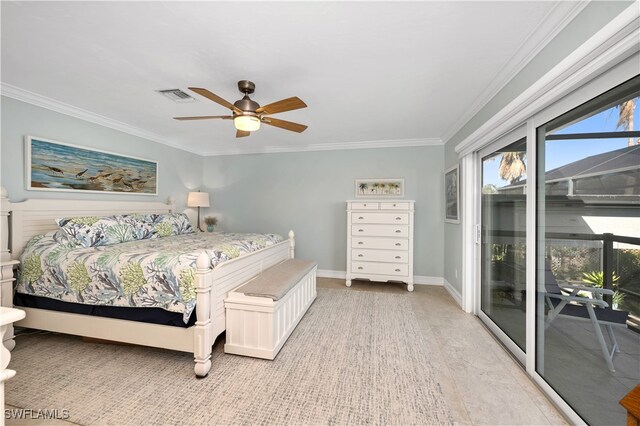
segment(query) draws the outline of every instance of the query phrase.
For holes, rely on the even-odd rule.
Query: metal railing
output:
[[[602,258],[603,288],[613,290],[617,290],[623,293],[640,299],[640,293],[626,288],[618,284],[616,289],[614,286],[614,277],[615,255],[614,242],[623,243],[637,246],[640,251],[640,238],[611,234],[613,233],[594,234],[549,232],[545,234],[545,240],[596,241],[602,242]],[[494,230],[489,233],[493,237],[519,238],[525,239],[527,234],[523,231],[508,231]],[[640,327],[640,311],[632,310],[630,314],[632,321]],[[607,294],[604,299],[611,307],[613,300],[613,296]]]

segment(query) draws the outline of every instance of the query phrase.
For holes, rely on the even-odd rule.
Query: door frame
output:
[[[613,88],[638,74],[637,65],[640,61],[640,52],[637,50],[630,55],[616,62],[610,69],[598,74],[572,92],[564,95],[529,117],[515,129],[463,156],[461,161],[464,179],[463,194],[464,202],[469,208],[463,209],[463,260],[464,264],[463,283],[463,309],[478,316],[515,357],[522,363],[527,373],[572,424],[585,424],[584,420],[559,395],[536,370],[535,360],[537,351],[535,303],[536,291],[537,245],[537,214],[538,208],[536,196],[537,169],[536,132],[538,127],[551,120]],[[524,352],[480,310],[480,284],[481,252],[477,225],[480,225],[481,182],[481,160],[487,154],[516,141],[525,135],[527,139],[527,174],[526,207],[526,291],[526,348]]]
[[[477,195],[473,203],[474,217],[473,223],[476,231],[476,244],[474,244],[474,265],[474,273],[476,285],[476,296],[474,302],[474,312],[484,324],[524,367],[526,363],[526,350],[521,349],[481,308],[482,298],[481,283],[482,263],[481,259],[482,253],[482,222],[482,208],[481,204],[482,194],[482,166],[483,158],[515,142],[527,137],[527,126],[522,124],[479,150],[475,154],[476,171],[475,182],[476,187],[475,191]],[[527,155],[527,173],[529,170],[529,159]],[[527,214],[528,212],[528,196],[527,198]],[[525,344],[527,341],[528,333],[525,338]],[[530,294],[527,290],[527,300]],[[528,308],[528,299],[525,306]],[[530,143],[526,144],[528,150]],[[527,189],[532,185],[527,185]],[[526,333],[528,330],[525,325]],[[528,262],[526,266],[528,269]]]

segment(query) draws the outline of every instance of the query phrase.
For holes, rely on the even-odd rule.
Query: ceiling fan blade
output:
[[[231,119],[234,117],[230,116],[195,116],[193,117],[174,117],[175,120],[179,120],[183,121],[190,120],[195,120],[216,119]]]
[[[251,132],[247,131],[237,130],[236,134],[236,138],[238,138],[250,136]]]
[[[273,114],[288,111],[299,109],[307,107],[307,106],[302,100],[297,97],[290,97],[259,108],[256,111],[256,113],[261,114]]]
[[[238,113],[242,113],[242,111],[233,104],[218,96],[208,90],[203,88],[189,87],[189,89],[229,109]]]
[[[277,119],[269,117],[262,118],[263,123],[273,126],[292,131],[296,132],[301,133],[306,130],[308,126],[288,121],[282,120]]]

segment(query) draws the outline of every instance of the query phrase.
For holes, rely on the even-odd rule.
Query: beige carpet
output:
[[[429,345],[418,328],[410,303],[411,293],[392,294],[319,288],[318,297],[274,361],[269,361],[224,354],[222,342],[217,342],[214,349],[212,370],[206,379],[196,379],[193,374],[192,355],[151,348],[85,343],[76,337],[53,334],[19,336],[10,366],[19,373],[6,384],[6,403],[20,408],[69,410],[71,421],[82,424],[313,424],[450,424],[452,419],[429,360]]]

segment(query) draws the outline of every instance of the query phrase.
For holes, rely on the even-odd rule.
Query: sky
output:
[[[555,140],[546,142],[546,156],[545,170],[548,171],[569,163],[594,155],[626,147],[629,141],[625,139],[593,139],[571,140]],[[614,107],[575,123],[554,133],[557,134],[603,132],[621,130],[616,128],[618,117],[618,109]],[[483,185],[490,184],[500,187],[509,185],[509,183],[499,178],[498,171],[501,156],[499,155],[492,161],[485,161],[483,165]],[[634,130],[640,130],[640,101],[637,101],[634,116]]]

